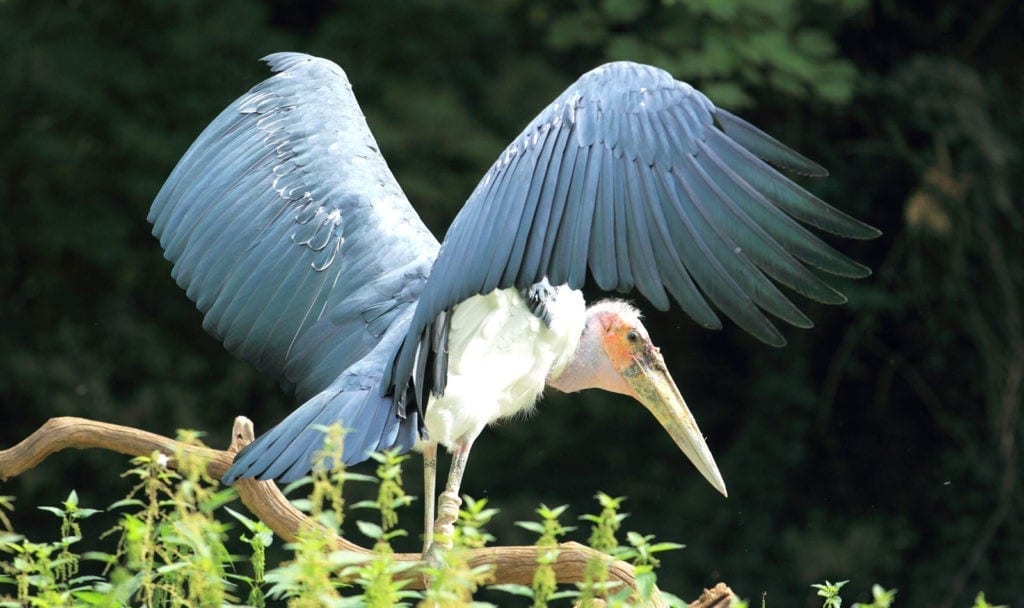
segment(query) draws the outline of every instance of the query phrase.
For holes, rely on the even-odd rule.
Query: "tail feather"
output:
[[[312,470],[314,455],[323,448],[324,427],[339,423],[345,430],[342,459],[345,465],[353,465],[365,461],[372,452],[388,449],[397,449],[402,452],[410,451],[418,438],[418,414],[400,418],[396,415],[392,397],[380,395],[379,379],[372,383],[351,373],[342,376],[329,388],[310,399],[269,431],[259,437],[236,455],[233,464],[221,481],[229,485],[239,478],[275,479],[283,483],[288,483],[301,477]]]

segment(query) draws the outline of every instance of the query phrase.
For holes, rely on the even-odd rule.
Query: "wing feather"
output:
[[[618,283],[618,276],[615,251],[616,245],[614,229],[614,212],[613,207],[616,203],[616,195],[621,177],[614,166],[623,162],[621,158],[617,158],[613,149],[604,152],[601,173],[599,178],[600,186],[595,202],[595,211],[590,241],[592,245],[588,251],[589,267],[598,286],[605,291],[613,290]]]
[[[444,244],[421,295],[408,334],[385,373],[389,389],[403,394],[409,381],[421,382],[423,361],[416,359],[438,317],[466,298],[496,288],[525,288],[542,279],[580,289],[589,274],[602,290],[639,291],[658,308],[667,308],[670,296],[703,327],[721,326],[708,301],[762,341],[779,346],[785,342],[765,313],[804,328],[811,323],[768,277],[816,300],[837,304],[843,298],[807,267],[842,276],[866,276],[867,269],[839,253],[801,226],[800,221],[844,237],[871,238],[879,232],[830,206],[780,174],[772,165],[810,175],[825,175],[823,168],[741,119],[715,107],[702,93],[653,67],[619,61],[587,72],[530,123],[484,177],[447,233]],[[465,259],[489,260],[466,268]]]
[[[343,71],[331,62],[300,54],[280,53],[265,58],[276,73],[230,105],[201,134],[179,162],[153,202],[149,218],[169,260],[174,264],[172,275],[204,315],[204,327],[236,355],[273,376],[307,402],[290,417],[252,444],[227,475],[229,481],[243,474],[290,479],[309,471],[311,456],[323,443],[316,424],[339,421],[355,430],[346,441],[345,461],[358,462],[371,450],[393,447],[408,449],[417,437],[419,418],[396,410],[393,398],[381,396],[381,369],[406,333],[412,310],[440,247],[412,209],[379,152]],[[519,220],[514,211],[498,204],[504,190],[494,200],[506,223]],[[511,154],[513,164],[534,161]]]
[[[570,130],[556,126],[555,140],[551,153],[550,165],[546,172],[538,200],[537,212],[531,223],[530,242],[523,264],[528,271],[527,279],[531,285],[544,277],[539,271],[550,256],[550,251],[561,217],[561,211],[564,206],[565,189],[571,178],[572,167],[577,150],[570,138]]]
[[[658,310],[667,310],[670,304],[659,271],[659,264],[652,246],[652,238],[650,232],[651,221],[647,216],[647,206],[638,204],[626,204],[627,216],[626,221],[628,258],[633,269],[637,288]],[[626,173],[626,190],[631,201],[638,201],[646,198],[641,175],[646,176],[650,173],[645,166],[641,171]]]
[[[588,251],[590,230],[593,219],[601,158],[604,149],[602,145],[577,148],[577,157],[574,168],[574,179],[569,195],[571,200],[566,210],[566,217],[554,242],[552,256],[553,272],[582,282],[585,278],[586,268],[586,256],[578,255],[579,251]]]
[[[756,156],[723,133],[711,129],[706,142],[738,176],[770,200],[779,208],[794,217],[813,226],[840,236],[859,239],[870,239],[881,235],[878,230],[851,217],[814,196],[770,167]]]
[[[699,292],[677,249],[672,245],[674,241],[673,230],[666,214],[667,209],[660,206],[651,206],[649,210],[653,229],[651,233],[656,250],[662,252],[661,265],[662,278],[668,291],[693,320],[704,327],[711,329],[718,329],[722,327],[721,322]],[[648,192],[659,192],[658,196],[666,196],[662,182],[669,177],[650,172],[646,181]]]
[[[306,397],[321,391],[362,355],[317,359],[307,356],[307,347],[318,351],[318,335],[333,335],[337,326],[364,333],[368,342],[380,339],[351,321],[363,312],[343,306],[347,298],[398,268],[417,276],[425,274],[439,247],[406,200],[379,153],[342,70],[329,61],[298,54],[274,54],[265,59],[277,73],[256,86],[222,112],[187,151],[159,193],[148,216],[168,258],[174,263],[172,274],[204,315],[204,326],[232,352],[288,385],[302,386]],[[377,306],[396,296],[402,286],[394,285],[362,300],[363,307]],[[347,313],[341,317],[329,313],[339,307]],[[406,297],[402,307],[416,300]]]
[[[615,291],[626,292],[633,286],[632,271],[628,254],[628,226],[626,218],[628,208],[632,203],[628,198],[626,192],[626,182],[629,172],[637,170],[637,159],[627,160],[627,169],[614,180],[614,198],[610,206],[612,219],[615,262],[617,281],[614,287]],[[624,159],[629,159],[629,155],[624,155]]]

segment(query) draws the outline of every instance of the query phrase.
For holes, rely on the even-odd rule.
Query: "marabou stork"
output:
[[[322,427],[338,421],[346,428],[343,457],[346,465],[364,461],[373,450],[420,448],[425,461],[425,547],[431,547],[432,531],[448,532],[457,513],[461,478],[471,446],[486,424],[533,407],[546,385],[567,393],[594,387],[634,397],[650,410],[704,477],[723,495],[727,491],[713,457],[633,305],[609,299],[586,308],[580,290],[589,274],[601,290],[625,292],[635,289],[660,310],[668,310],[671,298],[704,328],[722,327],[709,302],[763,342],[782,346],[784,339],[762,311],[800,328],[812,325],[769,278],[821,303],[839,304],[845,299],[807,267],[846,277],[867,277],[869,270],[832,249],[794,220],[849,238],[873,238],[879,232],[835,209],[784,177],[773,166],[807,175],[827,175],[823,168],[734,115],[716,107],[700,92],[654,67],[625,62],[605,64],[584,75],[542,111],[504,151],[479,183],[439,244],[414,211],[379,152],[344,71],[330,61],[296,53],[276,53],[265,58],[274,74],[230,105],[206,128],[181,159],[155,199],[149,216],[177,281],[204,315],[204,327],[233,353],[292,388],[303,405],[239,453],[223,481],[249,476],[286,482],[306,474],[323,442]],[[437,444],[453,452],[450,477],[432,516]]]

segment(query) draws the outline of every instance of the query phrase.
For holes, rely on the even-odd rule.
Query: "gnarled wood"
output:
[[[215,478],[221,477],[229,468],[235,453],[254,438],[252,423],[244,417],[236,418],[232,442],[227,451],[185,444],[163,436],[124,426],[75,417],[52,418],[19,444],[0,452],[0,479],[6,480],[33,468],[51,454],[69,448],[81,449],[100,448],[132,456],[149,455],[156,451],[169,456],[168,466],[175,466],[173,455],[182,452],[202,457],[207,463],[208,473]],[[241,479],[234,483],[242,501],[251,512],[285,540],[294,540],[300,531],[311,527],[334,537],[334,544],[339,549],[371,555],[371,551],[334,534],[292,506],[274,482]],[[530,584],[536,567],[537,548],[533,546],[505,546],[477,549],[470,552],[469,562],[472,567],[490,564],[493,568],[492,582]],[[602,554],[577,542],[560,543],[558,557],[553,566],[559,584],[581,582],[588,560]],[[725,608],[733,595],[728,587],[720,583],[691,604],[691,608]],[[609,579],[635,589],[635,572],[630,564],[616,560],[609,566]],[[409,574],[411,588],[422,587],[422,576],[414,571]],[[400,561],[420,561],[420,555],[408,553],[394,556]],[[652,603],[656,606],[666,605],[659,597]]]

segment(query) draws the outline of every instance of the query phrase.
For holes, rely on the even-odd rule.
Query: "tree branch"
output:
[[[74,417],[51,418],[28,437],[11,448],[0,452],[0,479],[7,480],[35,467],[51,454],[69,448],[81,449],[98,448],[133,456],[148,455],[157,451],[169,457],[168,466],[176,466],[172,455],[183,452],[205,459],[210,477],[220,478],[230,466],[235,453],[254,439],[253,424],[246,418],[238,416],[234,425],[231,445],[227,451],[185,444],[163,436],[129,427]],[[242,501],[253,514],[286,541],[294,541],[301,530],[312,528],[333,537],[335,548],[371,555],[371,551],[334,534],[311,519],[292,505],[274,482],[240,478],[234,485]],[[531,584],[536,566],[537,546],[505,546],[471,550],[469,560],[471,567],[491,565],[493,582]],[[576,583],[582,581],[587,562],[593,557],[605,555],[576,542],[560,543],[558,557],[553,566],[558,583]],[[690,604],[692,608],[723,608],[729,605],[733,594],[726,585],[720,583]],[[636,590],[635,574],[632,565],[616,560],[609,565],[609,579]],[[423,588],[422,575],[412,570],[408,575],[411,588]],[[395,554],[397,561],[420,562],[420,554]],[[656,595],[653,606],[667,605]]]

